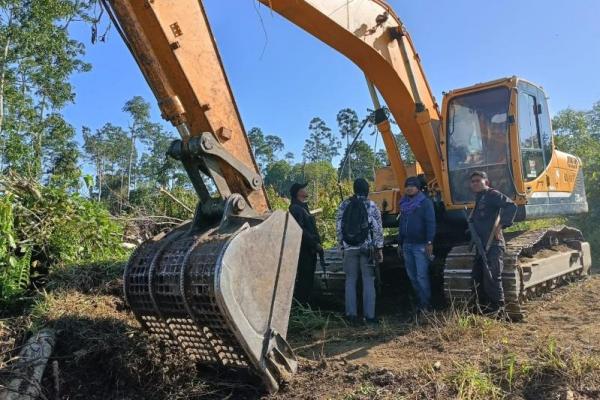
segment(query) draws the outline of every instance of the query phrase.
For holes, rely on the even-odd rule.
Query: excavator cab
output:
[[[488,174],[491,186],[513,198],[519,206],[518,220],[530,219],[561,215],[569,215],[587,212],[587,204],[580,159],[559,151],[553,145],[550,116],[545,94],[542,88],[517,77],[511,77],[452,91],[445,95],[443,107],[444,122],[440,142],[441,151],[445,156],[444,163],[447,171],[445,196],[446,209],[458,209],[474,201],[468,183],[470,174],[478,169]]]
[[[448,170],[450,189],[453,202],[461,204],[473,201],[469,186],[469,178],[471,173],[478,170],[486,171],[493,186],[512,197],[515,192],[512,180],[509,162],[510,158],[509,123],[510,89],[506,87],[500,86],[467,93],[452,98],[448,104],[448,117],[446,122]]]

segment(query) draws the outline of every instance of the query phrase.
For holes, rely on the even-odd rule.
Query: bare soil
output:
[[[507,323],[454,310],[439,311],[425,316],[415,317],[401,307],[384,315],[379,327],[349,327],[332,314],[323,314],[329,320],[318,329],[302,329],[290,333],[288,338],[299,358],[299,372],[276,395],[264,393],[258,380],[248,373],[197,366],[178,353],[144,334],[121,297],[120,282],[116,280],[94,287],[65,286],[49,294],[33,309],[30,317],[6,319],[0,325],[0,343],[4,346],[19,344],[9,335],[44,325],[58,329],[58,343],[52,358],[60,363],[60,393],[54,393],[52,376],[47,372],[44,383],[46,397],[65,399],[335,399],[554,399],[600,399],[600,275],[559,288],[528,305],[528,317],[521,323]]]

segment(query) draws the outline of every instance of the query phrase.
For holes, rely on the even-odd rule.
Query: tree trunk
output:
[[[346,135],[347,141],[347,156],[346,154],[347,160],[348,170],[348,175],[347,175],[349,180],[352,181],[351,156],[350,147],[349,134]]]
[[[131,137],[131,143],[129,159],[127,175],[127,200],[128,202],[130,197],[131,177],[132,171],[133,159],[135,148],[135,134],[132,132]],[[132,131],[135,129],[132,126]]]
[[[42,180],[41,179],[43,174],[43,132],[44,128],[42,124],[44,117],[46,96],[43,94],[40,103],[40,111],[39,118],[40,126],[36,129],[34,141],[33,145],[34,155],[34,167],[33,176],[38,182]]]
[[[102,186],[103,174],[104,166],[104,162],[100,157],[99,161],[97,174],[98,178],[98,202],[100,202],[102,197]]]
[[[11,41],[9,36],[5,44],[2,56],[2,64],[0,68],[0,135],[3,129],[4,115],[4,96],[6,81],[6,67],[8,55],[9,50]],[[7,25],[7,31],[11,29],[12,23],[12,14],[11,12]]]
[[[7,386],[0,389],[0,400],[33,400],[39,398],[42,393],[42,379],[46,365],[55,345],[56,339],[56,335],[54,331],[50,329],[44,329],[31,337],[23,347],[19,355],[19,360],[13,370],[9,370],[8,373],[13,375],[14,377]]]

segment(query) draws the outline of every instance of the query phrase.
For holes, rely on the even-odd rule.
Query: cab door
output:
[[[526,84],[520,81],[519,86],[518,109],[518,123],[522,170],[523,178],[526,183],[536,180],[543,172],[547,164],[546,163],[542,142],[540,118],[539,117],[543,108],[539,100],[538,89],[532,85]]]

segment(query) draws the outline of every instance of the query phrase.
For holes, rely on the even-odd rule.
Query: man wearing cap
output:
[[[310,214],[308,206],[308,193],[306,189],[307,183],[294,183],[290,188],[291,203],[289,207],[289,211],[303,231],[295,285],[294,297],[300,304],[306,304],[309,302],[313,287],[314,276],[317,258],[317,253],[322,252],[321,239],[316,224],[314,216]]]
[[[336,231],[338,243],[343,252],[343,266],[345,274],[345,314],[350,323],[357,323],[357,285],[359,273],[361,274],[363,290],[363,313],[367,324],[377,324],[378,322],[375,316],[376,293],[375,288],[375,266],[370,261],[372,252],[376,262],[381,262],[383,258],[382,250],[384,242],[381,214],[375,203],[368,199],[369,185],[365,179],[359,178],[354,181],[354,196],[343,201],[338,210],[336,217]],[[351,212],[356,215],[362,214],[365,219],[354,226],[346,226],[352,218],[348,217]],[[357,232],[356,237],[361,237],[358,242],[349,243],[345,240],[353,241],[348,237],[351,231]],[[362,208],[358,214],[354,213],[355,205]],[[360,231],[364,223],[366,231],[363,236]]]
[[[472,276],[476,293],[481,304],[485,305],[484,310],[493,313],[504,313],[504,296],[502,284],[503,258],[505,247],[505,243],[502,230],[512,225],[518,208],[511,199],[497,190],[490,188],[487,174],[482,171],[475,171],[470,176],[470,186],[472,191],[476,196],[475,207],[470,217],[476,232],[486,250],[488,265],[484,265],[481,258],[477,257],[473,265]]]
[[[431,289],[429,273],[429,267],[430,261],[433,256],[433,242],[436,230],[435,212],[432,201],[421,191],[421,183],[417,177],[409,177],[405,182],[405,194],[400,201],[400,219],[399,223],[398,250],[399,256],[403,256],[407,274],[418,299],[417,310],[426,311],[431,308]]]

